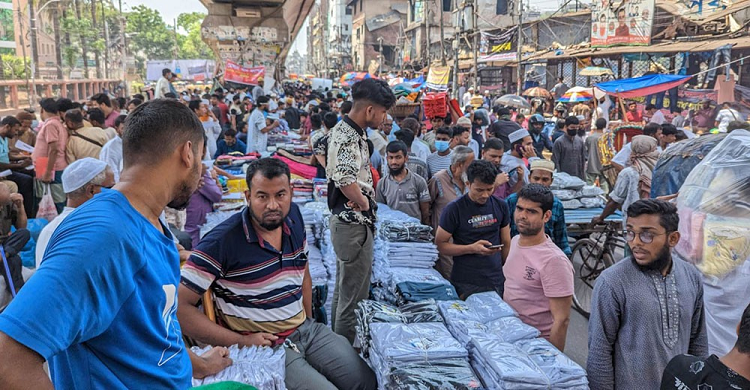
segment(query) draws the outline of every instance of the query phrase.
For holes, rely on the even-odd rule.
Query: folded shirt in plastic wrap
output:
[[[466,301],[456,300],[437,302],[440,312],[448,323],[455,321],[476,321],[484,324],[499,318],[516,316],[516,312],[494,292],[486,292],[471,295]]]
[[[565,209],[591,208],[605,207],[606,202],[603,196],[604,192],[601,188],[594,186],[587,185],[577,189],[553,189],[552,192],[562,203]]]
[[[493,337],[477,337],[472,340],[471,353],[471,363],[486,387],[491,390],[500,389],[536,390],[553,388],[545,373],[528,355],[513,344],[501,342]]]
[[[379,367],[376,371],[380,390],[466,390],[481,389],[481,383],[466,359],[448,359],[432,362],[410,362],[387,365],[377,354],[373,354],[370,360],[374,361],[373,366]]]
[[[285,352],[283,347],[274,349],[267,347],[246,347],[238,348],[236,344],[229,348],[229,356],[234,363],[215,375],[200,379],[192,379],[192,386],[199,386],[228,381],[238,382],[254,386],[260,390],[285,390]],[[193,347],[192,351],[200,356],[210,350],[211,346],[203,348]]]
[[[458,298],[455,288],[436,271],[432,268],[425,269],[394,267],[390,269],[391,275],[390,286],[396,296],[397,301],[401,304],[407,302],[417,302],[426,299],[433,299],[439,301],[454,300]]]
[[[430,226],[422,225],[421,223],[393,221],[394,220],[387,220],[380,223],[379,234],[384,240],[394,242],[418,242],[431,243],[433,240],[432,229]]]
[[[206,214],[206,222],[200,228],[200,236],[203,237],[214,228],[225,221],[230,217],[236,213],[241,211],[235,210],[231,211],[217,211],[211,212]]]
[[[542,369],[550,382],[552,388],[559,389],[578,389],[583,390],[588,389],[588,382],[585,370],[579,365],[573,361],[545,339],[535,338],[536,339],[522,340],[515,342],[516,346],[527,354],[536,365]]]
[[[379,227],[382,223],[390,221],[395,222],[407,222],[417,224],[421,223],[417,218],[412,217],[405,213],[397,210],[393,210],[385,204],[381,203],[378,203],[377,216],[377,224]]]
[[[452,321],[446,325],[453,336],[465,346],[469,346],[473,337],[493,337],[502,342],[513,343],[520,340],[527,340],[539,337],[540,333],[537,329],[522,322],[519,318],[510,316],[496,319],[486,323],[470,320]]]
[[[371,340],[370,333],[370,325],[373,323],[400,323],[443,322],[443,317],[439,314],[437,306],[434,300],[427,300],[415,303],[408,304],[398,307],[384,303],[370,300],[365,300],[358,303],[358,308],[355,312],[357,317],[357,335],[364,355],[367,356]]]
[[[458,343],[448,331],[443,323],[430,322],[432,323],[414,323],[410,324],[398,323],[370,323],[371,348],[386,362],[429,362],[447,359],[460,358],[464,359],[468,357],[468,351]]]

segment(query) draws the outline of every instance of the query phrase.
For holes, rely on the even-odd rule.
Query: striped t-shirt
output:
[[[297,204],[292,204],[289,213],[282,226],[282,248],[281,253],[256,234],[250,221],[251,217],[247,208],[234,215],[208,233],[200,242],[181,272],[182,284],[201,295],[210,287],[215,295],[217,317],[220,324],[235,332],[257,332],[280,333],[292,330],[304,322],[306,317],[303,305],[302,285],[307,259],[307,244],[303,220]]]

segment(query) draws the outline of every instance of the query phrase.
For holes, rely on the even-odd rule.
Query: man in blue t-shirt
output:
[[[510,249],[509,209],[505,202],[492,196],[497,172],[495,167],[490,161],[476,160],[469,165],[466,172],[469,192],[446,206],[440,218],[436,239],[439,252],[452,257],[454,262],[451,281],[462,300],[475,293],[495,290],[502,298],[504,287],[504,277],[502,267]]]
[[[201,156],[204,147],[202,123],[188,108],[176,100],[156,99],[138,107],[128,116],[123,137],[124,168],[119,184],[112,190],[100,193],[70,214],[56,230],[49,243],[40,267],[0,317],[0,389],[36,389],[56,387],[62,389],[185,389],[191,387],[191,375],[206,376],[204,359],[188,355],[177,318],[177,291],[180,280],[179,256],[170,231],[159,217],[165,207],[184,208],[201,178]],[[219,364],[212,367],[214,373],[229,364],[229,359],[220,356]],[[49,362],[52,383],[43,369],[44,359]],[[191,360],[195,361],[194,372],[191,368]]]

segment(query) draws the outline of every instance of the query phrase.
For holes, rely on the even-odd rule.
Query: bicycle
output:
[[[601,227],[594,227],[587,237],[579,239],[573,246],[570,259],[573,264],[575,274],[573,302],[575,309],[585,317],[589,319],[591,308],[591,303],[594,285],[597,278],[603,271],[624,257],[626,242],[621,232],[617,227],[621,222],[607,222]]]

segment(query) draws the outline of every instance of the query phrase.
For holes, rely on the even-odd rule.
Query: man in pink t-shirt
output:
[[[574,287],[574,273],[572,265],[568,258],[544,232],[544,225],[550,219],[554,198],[549,188],[538,184],[530,184],[523,187],[519,193],[514,216],[519,235],[512,239],[509,255],[503,269],[506,278],[504,300],[518,312],[520,318],[523,322],[536,328],[541,332],[541,336],[548,340],[560,350],[564,350]]]

